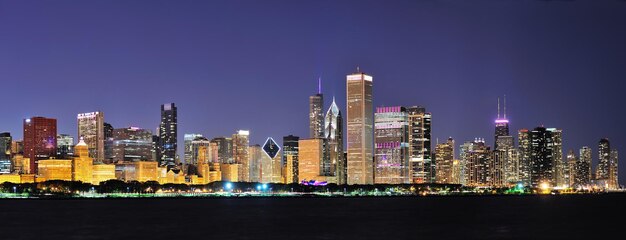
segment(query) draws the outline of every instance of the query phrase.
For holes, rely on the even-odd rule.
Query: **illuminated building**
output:
[[[448,138],[448,139],[445,143],[437,144],[435,150],[435,161],[437,162],[436,179],[436,183],[449,184],[455,183],[455,174],[454,163],[454,154],[455,143],[452,138]],[[457,163],[458,166],[458,160]]]
[[[239,130],[237,133],[232,135],[232,141],[233,159],[235,163],[240,165],[239,172],[238,180],[241,182],[250,182],[250,168],[248,152],[249,142],[249,131],[245,130]]]
[[[375,115],[375,160],[374,165],[375,169],[374,176],[374,184],[407,184],[411,182],[409,171],[408,138],[408,117],[405,107],[377,107]]]
[[[13,140],[11,144],[11,150],[12,154],[24,154],[24,148],[23,141],[17,141]]]
[[[308,181],[312,180],[325,181],[325,177],[322,177],[322,161],[324,157],[324,138],[315,138],[313,139],[299,139],[298,143],[299,149],[299,162],[298,175],[299,181]]]
[[[97,164],[93,165],[93,177],[92,184],[97,185],[98,185],[102,182],[114,179],[116,179],[115,170],[115,165],[113,164]]]
[[[508,148],[512,148],[513,146],[512,137],[511,140],[505,139],[507,140],[503,141],[498,138],[502,137],[506,137],[510,136],[509,127],[509,121],[506,116],[506,97],[505,95],[504,102],[504,114],[502,119],[500,116],[500,100],[498,97],[498,105],[497,118],[495,121],[495,142],[494,149],[497,150],[508,147]],[[503,144],[508,146],[502,146]]]
[[[553,153],[553,161],[554,165],[553,166],[554,170],[553,175],[553,179],[555,186],[559,186],[559,187],[567,185],[565,178],[566,163],[563,161],[562,144],[562,130],[554,128],[548,128],[546,129],[552,133]]]
[[[280,148],[270,136],[266,141],[262,147],[263,152],[261,162],[261,182],[268,183],[282,183],[282,177],[281,160]]]
[[[471,142],[464,144],[466,149],[463,155],[464,161],[466,165],[465,169],[466,185],[476,187],[483,187],[490,186],[489,171],[489,166],[493,155],[490,150],[490,147],[486,145],[483,139],[477,139],[473,142]]]
[[[604,138],[599,141],[598,148],[598,164],[596,170],[596,180],[602,180],[607,181],[609,180],[610,170],[610,151],[611,153],[610,143],[608,139]]]
[[[31,171],[30,166],[31,166],[29,158],[24,158],[23,155],[19,154],[15,154],[12,158],[13,170],[14,173],[21,174],[31,174]]]
[[[591,178],[592,156],[592,149],[586,146],[583,146],[579,152],[579,157],[576,165],[575,178],[575,185],[577,188],[586,187],[591,184]]]
[[[184,164],[191,164],[192,160],[192,156],[193,152],[192,147],[192,141],[197,138],[200,137],[204,137],[200,134],[190,133],[192,134],[184,134]]]
[[[347,85],[346,89],[347,95],[347,170],[347,184],[373,184],[374,179],[373,172],[373,164],[374,152],[373,148],[374,142],[373,131],[374,119],[373,112],[372,77],[361,72],[357,68],[357,73],[347,75]]]
[[[104,159],[104,114],[101,112],[92,112],[88,113],[81,113],[77,115],[78,135],[79,138],[83,138],[85,142],[89,148],[89,155],[97,162],[102,163]]]
[[[555,186],[554,175],[555,171],[554,150],[554,143],[553,132],[543,127],[538,127],[530,132],[531,149],[530,147],[531,161],[531,187],[538,187],[543,183],[547,184],[551,187]]]
[[[35,172],[30,172],[36,174],[38,170],[38,160],[47,159],[56,155],[57,135],[57,121],[56,119],[40,117],[33,117],[24,120],[23,124],[24,134],[24,157],[30,159],[30,169]]]
[[[137,162],[119,163],[115,165],[115,176],[118,180],[127,181],[137,181],[141,182],[152,181],[158,181],[158,163],[155,161],[141,161]]]
[[[160,158],[161,160],[161,155],[159,133],[158,135],[159,128],[156,129],[157,133],[157,134],[152,136],[152,150],[151,148],[152,158],[153,160],[159,162]]]
[[[48,159],[44,160],[39,160],[37,165],[38,167],[36,181],[38,182],[42,182],[50,180],[55,180],[72,181],[72,160],[56,159]]]
[[[285,179],[284,183],[288,184],[293,183],[298,183],[299,159],[299,136],[288,135],[283,137],[283,154],[282,158],[283,158],[282,162],[283,168],[283,175]]]
[[[521,181],[520,167],[518,153],[514,146],[514,140],[512,136],[510,136],[509,125],[509,120],[506,115],[506,95],[504,101],[504,105],[503,118],[500,114],[500,100],[498,97],[498,106],[497,117],[495,121],[495,132],[494,157],[494,163],[502,163],[502,184],[514,185]],[[499,175],[494,175],[498,180],[499,183]]]
[[[610,153],[609,172],[609,188],[612,189],[619,189],[618,170],[618,152],[616,149],[612,149]]]
[[[192,140],[189,144],[190,152],[190,159],[186,160],[186,164],[193,165],[198,165],[201,163],[208,164],[210,161],[211,153],[210,142],[207,138],[200,136],[196,136],[196,138]]]
[[[262,153],[263,155],[262,150],[260,145],[256,144],[257,145],[253,145],[249,146],[249,160],[248,160],[250,164],[250,182],[261,182],[261,171]]]
[[[22,177],[18,174],[0,174],[0,183],[8,182],[11,183],[18,184],[22,183],[21,178]]]
[[[487,175],[488,179],[487,181],[490,187],[502,187],[506,186],[505,178],[506,178],[504,165],[507,158],[507,152],[503,151],[496,151],[498,150],[492,152],[492,156],[490,158],[488,162]]]
[[[412,183],[433,183],[436,179],[436,165],[433,163],[431,155],[431,121],[432,115],[426,111],[424,107],[413,106],[407,108],[409,120],[409,148],[410,174],[412,179]]]
[[[343,131],[343,118],[341,112],[337,106],[334,97],[331,105],[326,113],[324,127],[324,136],[327,140],[328,160],[334,168],[332,175],[336,176],[337,185],[347,184],[347,166],[346,159],[344,156]]]
[[[458,160],[453,160],[452,167],[450,182],[448,183],[455,184],[461,184],[462,175],[461,174],[462,166],[460,161]]]
[[[323,126],[324,122],[323,109],[323,95],[321,92],[321,77],[318,81],[318,93],[309,97],[309,112],[310,138],[322,138],[324,135],[324,130]]]
[[[518,131],[518,137],[519,145],[518,152],[519,172],[519,176],[518,176],[520,180],[524,186],[530,186],[531,182],[531,143],[530,132],[526,129],[522,129]]]
[[[113,131],[114,129],[112,125],[106,122],[103,123],[104,135],[104,160],[102,160],[106,163],[111,163],[113,162],[112,157],[113,159]]]
[[[11,158],[12,153],[11,152],[12,137],[11,137],[10,133],[6,132],[2,132],[4,133],[0,133],[0,174],[7,174],[12,172],[13,168]]]
[[[114,129],[112,139],[112,161],[117,163],[123,161],[127,162],[142,161],[152,161],[152,133],[148,130],[135,127],[130,127],[128,128]]]
[[[234,182],[238,182],[240,180],[238,179],[239,173],[239,168],[242,166],[239,164],[220,164],[221,174],[222,181]]]
[[[160,143],[159,147],[161,152],[159,162],[160,166],[165,166],[169,169],[176,165],[177,143],[177,108],[174,103],[169,103],[161,105],[161,120],[159,128],[159,137]]]
[[[233,157],[232,144],[232,140],[233,139],[229,138],[222,137],[212,138],[211,143],[216,145],[215,146],[216,150],[212,150],[210,151],[214,154],[216,158],[219,163],[234,163]]]
[[[82,137],[79,142],[75,147],[75,156],[72,161],[72,180],[76,181],[80,181],[84,183],[93,183],[93,168],[94,164],[93,159],[89,155],[89,148]]]
[[[578,160],[573,150],[569,150],[567,156],[567,183],[569,187],[574,187],[576,182],[575,183],[576,171],[576,164]]]
[[[73,156],[74,154],[74,138],[71,136],[67,134],[58,134],[57,137],[57,157],[60,158],[69,158]]]

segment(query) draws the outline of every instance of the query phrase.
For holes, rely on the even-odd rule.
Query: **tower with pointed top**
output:
[[[336,177],[337,184],[346,184],[347,179],[346,164],[343,152],[343,121],[341,112],[335,102],[334,96],[331,105],[326,113],[324,126],[324,136],[327,140],[328,160],[331,168],[329,170],[332,175]]]
[[[509,131],[509,121],[506,116],[506,96],[504,99],[504,115],[501,119],[500,112],[500,98],[498,98],[498,105],[497,118],[495,121],[495,142],[494,146],[496,150],[499,149],[499,145],[504,144],[506,144],[506,141],[499,140],[500,137],[510,136]],[[512,148],[513,143],[511,141],[510,146],[506,146]]]
[[[321,78],[318,78],[318,91],[316,94],[309,97],[309,109],[310,137],[313,138],[323,138],[324,134],[324,130],[323,123],[324,125],[323,106],[323,95],[321,92]]]
[[[373,161],[374,153],[373,149],[374,141],[374,132],[373,96],[372,92],[373,86],[373,77],[357,70],[357,72],[346,76],[347,121],[347,170],[348,174],[347,179],[347,184],[373,184],[374,177],[373,174]]]

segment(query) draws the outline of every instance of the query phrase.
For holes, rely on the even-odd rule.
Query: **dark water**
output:
[[[626,194],[565,196],[483,196],[461,197],[361,198],[248,198],[180,199],[102,199],[98,200],[80,199],[52,200],[0,200],[0,239],[332,239],[546,239],[593,239],[606,238],[615,234],[623,235],[612,239],[624,239],[625,230]]]

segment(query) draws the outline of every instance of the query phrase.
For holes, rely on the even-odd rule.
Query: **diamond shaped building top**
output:
[[[262,148],[265,153],[271,158],[273,159],[277,156],[281,149],[271,137],[269,137],[266,141]]]

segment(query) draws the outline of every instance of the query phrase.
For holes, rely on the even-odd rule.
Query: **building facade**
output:
[[[428,113],[424,107],[415,106],[407,108],[409,120],[409,131],[410,165],[410,172],[413,183],[433,183],[436,179],[436,165],[433,163],[431,153],[431,121],[432,117],[431,113]]]
[[[159,143],[160,157],[159,162],[160,166],[165,166],[169,169],[176,166],[177,142],[177,106],[173,103],[169,103],[161,105],[161,119],[159,127],[159,137],[160,145]]]
[[[374,180],[373,171],[373,162],[374,152],[373,148],[374,142],[373,132],[374,122],[372,88],[373,90],[373,77],[361,72],[358,72],[353,74],[347,75],[347,95],[347,171],[347,184],[373,184]]]
[[[2,132],[4,133],[0,133],[0,174],[7,174],[13,172],[12,155],[11,149],[12,139],[11,134],[7,132]]]
[[[56,149],[57,143],[57,121],[56,119],[40,117],[34,117],[24,120],[23,125],[24,135],[24,150],[23,148],[24,157],[30,159],[30,167],[31,173],[36,174],[39,169],[38,166],[38,161],[42,159],[48,159],[55,156],[57,151]]]
[[[454,159],[455,155],[454,148],[455,150],[455,143],[452,138],[448,138],[448,140],[444,143],[437,144],[435,148],[435,158],[434,158],[437,163],[436,176],[436,182],[443,184],[458,184],[458,177],[455,177],[455,167],[458,167],[458,160],[456,165],[453,163],[457,160]],[[457,172],[461,172],[458,169]]]
[[[152,134],[149,130],[135,127],[114,129],[112,139],[112,157],[111,155],[112,162],[126,162],[149,161],[153,161],[152,154]]]
[[[530,132],[530,138],[531,146],[530,150],[531,160],[531,187],[538,187],[546,184],[552,187],[556,186],[555,177],[554,139],[553,136],[553,132],[543,127],[538,127]]]
[[[232,142],[233,158],[235,163],[241,165],[238,175],[239,174],[238,178],[240,182],[247,182],[251,181],[249,176],[250,174],[249,153],[248,149],[249,145],[249,131],[245,130],[239,130],[237,133],[232,135]]]
[[[346,160],[344,157],[343,126],[343,118],[341,112],[337,106],[334,97],[331,105],[326,113],[324,126],[324,136],[327,140],[327,144],[328,160],[334,169],[332,171],[336,177],[337,184],[342,185],[347,183],[347,165]]]
[[[81,113],[77,115],[78,137],[79,139],[82,138],[88,146],[90,155],[94,160],[96,162],[102,163],[104,160],[104,142],[105,138],[104,133],[104,112],[90,112],[88,113]]]
[[[284,183],[288,184],[293,183],[298,183],[299,181],[299,136],[288,135],[283,137],[283,154],[282,156],[283,174],[285,178]]]
[[[407,184],[411,182],[411,177],[409,174],[409,156],[408,133],[408,115],[404,107],[396,106],[398,107],[377,107],[375,115],[375,160],[374,165],[375,169],[374,176],[374,184]]]
[[[324,135],[324,125],[323,127],[324,122],[323,107],[324,102],[323,99],[323,95],[321,92],[321,78],[318,83],[318,93],[309,97],[309,118],[310,138],[322,138]]]

